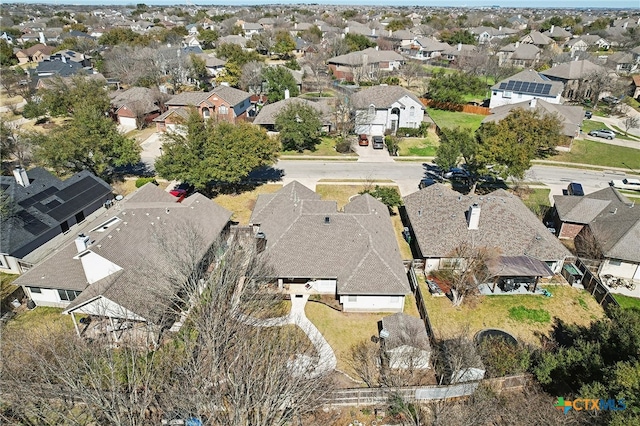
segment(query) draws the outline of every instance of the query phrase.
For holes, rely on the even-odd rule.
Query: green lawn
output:
[[[636,298],[623,295],[615,294],[613,294],[613,296],[620,305],[622,308],[626,309],[635,308],[640,309],[640,298]]]
[[[282,151],[281,154],[284,155],[300,155],[323,156],[355,156],[355,153],[344,154],[338,153],[335,149],[335,139],[330,137],[322,137],[320,142],[313,151],[307,150],[301,153],[296,151]]]
[[[402,138],[399,143],[399,156],[417,156],[434,157],[436,154],[436,150],[439,144],[439,139],[435,132],[429,132],[425,138]]]
[[[616,146],[588,140],[574,140],[572,147],[570,152],[560,152],[553,156],[548,158],[549,160],[573,163],[579,163],[610,167],[628,168],[625,165],[635,170],[640,169],[640,152],[638,149]]]
[[[543,216],[551,206],[549,197],[550,189],[546,188],[527,188],[517,192],[517,194],[526,206],[539,217]]]
[[[240,194],[226,194],[217,196],[213,199],[215,202],[233,213],[231,220],[238,222],[241,225],[247,225],[256,201],[259,194],[273,193],[282,188],[282,184],[265,184],[258,187],[252,191],[248,191]]]
[[[430,319],[437,335],[444,338],[452,337],[467,328],[472,335],[485,328],[499,328],[511,333],[518,339],[534,344],[540,344],[536,334],[550,332],[553,322],[553,318],[557,317],[569,323],[585,325],[604,316],[603,309],[588,292],[563,285],[544,287],[552,293],[552,298],[534,295],[492,296],[480,296],[473,300],[466,301],[461,307],[455,308],[447,297],[430,298],[427,287],[421,282]],[[552,318],[550,322],[540,322],[547,314]],[[539,322],[531,321],[534,317]]]
[[[62,315],[62,308],[45,307],[40,306],[30,310],[26,310],[19,313],[7,323],[7,330],[24,331],[28,330],[36,332],[46,332],[54,327],[59,327],[70,332],[74,330],[73,322],[69,315]]]
[[[482,115],[440,110],[431,108],[428,108],[427,111],[429,115],[440,128],[456,128],[454,127],[468,128],[472,133],[480,127],[482,121],[486,116]]]

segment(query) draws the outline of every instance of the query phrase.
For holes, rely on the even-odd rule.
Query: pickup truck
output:
[[[609,185],[617,189],[632,190],[640,191],[640,179],[625,178],[621,180],[613,180],[609,182]]]

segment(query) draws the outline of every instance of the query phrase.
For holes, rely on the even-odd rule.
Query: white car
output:
[[[640,191],[640,179],[634,179],[627,178],[620,180],[614,180],[610,181],[610,185],[617,189],[631,190],[635,190]]]

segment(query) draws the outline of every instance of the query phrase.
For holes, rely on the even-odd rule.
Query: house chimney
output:
[[[375,28],[372,28],[371,35],[374,36],[375,36]]]
[[[475,203],[469,208],[467,220],[468,218],[468,229],[471,230],[477,230],[479,226],[480,213],[481,209],[479,205]]]
[[[457,51],[461,51],[462,45],[462,43],[458,43],[457,47]]]
[[[43,44],[46,44],[46,39],[43,32],[39,32],[39,42]]]
[[[349,33],[349,28],[347,25],[344,30],[345,35],[346,34]]]
[[[379,46],[377,44],[375,47],[376,52],[377,51],[379,50]]]
[[[521,42],[517,41],[515,43],[515,48],[518,48],[520,43]]]
[[[551,27],[549,31],[550,34],[552,34],[555,28],[555,25],[551,25]]]
[[[79,234],[75,240],[75,244],[77,249],[77,252],[80,253],[84,251],[89,247],[90,239],[89,237],[84,235],[85,234]]]
[[[529,104],[530,108],[535,108],[537,103],[537,98],[534,98],[530,100]]]
[[[266,248],[266,242],[267,244],[266,235],[262,232],[257,232],[255,236],[256,240],[256,247],[257,253],[262,253]]]
[[[65,56],[63,55],[61,55],[61,59],[63,63],[67,63],[67,60]]]
[[[294,29],[297,29],[298,25],[298,24],[296,21],[294,24]]]
[[[30,184],[30,182],[25,169],[22,167],[16,167],[13,171],[13,173],[17,183],[23,187],[28,187]]]
[[[502,31],[502,26],[499,26],[498,30],[499,32]]]
[[[289,99],[290,95],[290,93],[289,89],[285,89],[284,94],[284,99]]]

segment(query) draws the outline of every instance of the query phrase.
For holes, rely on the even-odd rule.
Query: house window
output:
[[[415,115],[415,107],[413,106],[411,106],[409,110],[409,115],[410,117],[414,117]]]
[[[357,302],[357,296],[355,295],[349,295],[348,298],[348,302]]]
[[[390,296],[390,303],[398,303],[399,301],[399,296]]]
[[[62,289],[58,289],[58,293],[61,301],[73,301],[80,293],[79,291],[67,290]]]
[[[609,264],[613,266],[621,266],[622,262],[620,260],[616,260],[613,259],[609,260]]]
[[[228,113],[228,108],[227,106],[221,105],[219,108],[219,114],[222,115],[227,115]]]
[[[42,289],[38,287],[29,287],[30,292],[33,293],[41,294],[42,293]]]
[[[370,115],[374,115],[375,113],[375,107],[373,104],[369,106],[368,114]]]
[[[203,118],[207,119],[210,118],[210,112],[209,108],[206,108],[206,107],[202,109]]]
[[[512,92],[510,91],[506,91],[504,92],[503,93],[503,98],[511,98],[512,96]]]

